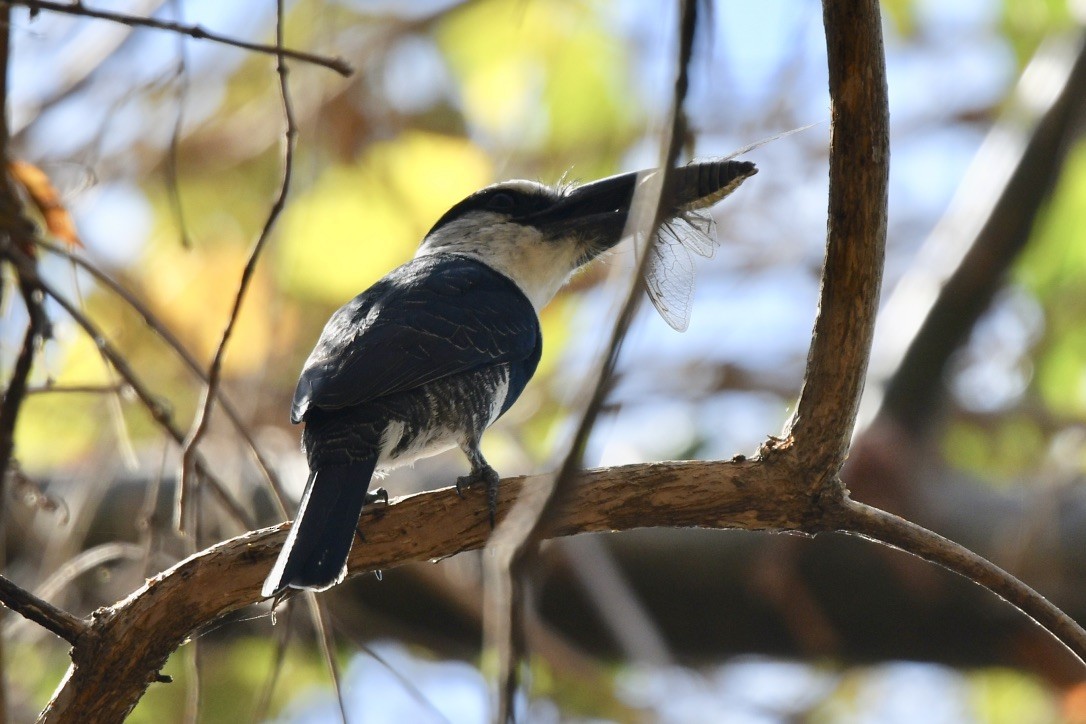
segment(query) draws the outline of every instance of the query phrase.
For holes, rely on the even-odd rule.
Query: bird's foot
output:
[[[463,490],[481,482],[485,483],[486,488],[490,526],[494,528],[497,509],[498,495],[498,485],[501,477],[492,467],[486,465],[456,479],[455,487],[458,496],[463,498]]]
[[[368,491],[364,499],[364,505],[368,506],[377,504],[388,505],[389,497],[387,490],[381,486],[371,491]],[[365,536],[360,526],[361,520],[355,529],[357,537],[360,542],[365,542]],[[385,513],[381,512],[378,517],[382,517]]]

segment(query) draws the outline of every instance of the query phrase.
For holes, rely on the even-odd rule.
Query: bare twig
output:
[[[189,89],[188,66],[186,40],[183,35],[177,35],[177,49],[178,57],[174,81],[176,85],[176,100],[177,108],[168,148],[164,160],[164,171],[170,206],[179,230],[182,248],[192,249],[192,243],[189,233],[181,196],[179,174],[180,152],[181,138]],[[179,0],[171,0],[171,7],[178,23],[183,22],[182,6]]]
[[[45,628],[74,646],[88,629],[86,622],[23,589],[4,577],[0,575],[0,600],[6,607]]]
[[[168,408],[143,382],[124,356],[110,343],[101,330],[91,319],[47,281],[39,275],[32,260],[26,255],[16,249],[11,249],[8,258],[21,277],[50,297],[73,319],[96,344],[120,376],[132,390],[154,421],[178,443],[182,444],[185,438],[184,434],[174,421]],[[249,512],[238,503],[215,474],[202,456],[197,455],[194,461],[197,472],[209,482],[212,493],[231,517],[245,529],[253,528]]]
[[[27,383],[38,344],[45,334],[47,324],[39,293],[26,283],[21,285],[29,317],[26,333],[10,379],[0,404],[0,494],[2,494],[7,473],[14,449],[14,437],[18,416],[28,388]]]
[[[206,385],[208,381],[207,373],[195,357],[164,321],[159,318],[134,294],[87,258],[58,245],[36,238],[34,243],[41,248],[70,260],[93,277],[97,281],[122,299],[169,348],[174,351],[187,368]],[[236,407],[222,389],[218,388],[215,393],[218,403],[248,448],[271,491],[282,516],[287,517],[285,502],[288,498],[277,473],[258,447],[254,436]]]
[[[330,69],[345,77],[354,74],[351,67],[343,58],[332,58],[308,52],[285,48],[280,45],[273,46],[241,40],[210,31],[198,25],[191,25],[87,7],[81,0],[68,3],[49,0],[0,0],[3,5],[25,7],[33,11],[43,10],[90,18],[110,21],[133,27],[141,27],[182,34],[197,40],[205,40],[263,54],[280,56]]]
[[[183,664],[186,672],[186,695],[182,721],[186,724],[196,724],[199,720],[202,687],[201,676],[201,638],[194,638],[188,644],[185,651]]]
[[[51,393],[68,394],[111,394],[122,393],[127,387],[119,382],[115,384],[97,385],[61,385],[49,384],[41,386],[31,386],[26,389],[26,394],[31,395]]]
[[[313,592],[306,591],[307,606],[313,620],[314,627],[318,634],[318,645],[327,667],[338,706],[339,713],[342,724],[348,724],[347,709],[343,696],[340,670],[335,655],[335,643],[328,615],[323,603],[323,599],[319,599]]]
[[[516,507],[506,523],[496,530],[491,546],[494,555],[484,558],[487,603],[484,616],[484,633],[487,649],[497,652],[498,669],[495,696],[495,721],[504,722],[515,720],[514,705],[517,683],[517,668],[523,656],[523,576],[558,507],[564,502],[575,482],[575,474],[582,464],[584,446],[594,425],[608,390],[619,351],[642,296],[643,280],[657,231],[664,218],[663,201],[673,168],[686,135],[686,126],[682,110],[688,86],[688,73],[697,19],[697,3],[693,0],[681,2],[679,56],[675,86],[669,120],[662,142],[660,165],[662,170],[645,199],[637,199],[629,217],[635,238],[645,240],[621,310],[613,327],[608,345],[591,378],[591,390],[566,454],[552,481]],[[638,214],[638,209],[651,209],[651,215]]]
[[[252,719],[253,724],[260,724],[266,720],[276,685],[284,667],[290,639],[292,635],[294,626],[293,622],[294,600],[287,600],[283,606],[284,610],[281,614],[277,611],[273,615],[278,615],[283,618],[278,624],[278,634],[276,640],[276,645],[269,672],[255,703]]]
[[[989,590],[1012,605],[1054,636],[1062,645],[1081,659],[1086,645],[1086,632],[1069,616],[1039,593],[985,558],[931,531],[892,514],[858,502],[846,500],[840,516],[840,531],[880,542],[950,570]]]
[[[291,100],[285,54],[280,52],[277,64],[280,92],[286,127],[284,137],[284,155],[282,177],[279,191],[243,270],[231,312],[208,372],[208,379],[199,410],[183,447],[181,483],[178,487],[178,497],[175,513],[177,526],[183,531],[187,512],[186,507],[192,469],[193,455],[207,430],[216,393],[220,383],[222,363],[229,342],[238,319],[243,302],[261,253],[284,207],[290,188],[293,168],[294,150],[297,131]],[[285,27],[283,0],[277,1],[276,47],[282,50]]]
[[[410,677],[406,676],[369,645],[362,637],[355,626],[345,624],[330,614],[335,629],[350,640],[352,644],[383,667],[419,705],[429,711],[435,721],[451,724],[448,718],[426,695]]]
[[[140,547],[130,543],[112,542],[102,544],[88,549],[69,559],[43,581],[35,587],[34,595],[42,599],[53,599],[77,577],[98,566],[118,560],[139,560],[143,554]],[[4,626],[2,632],[6,636],[13,637],[18,635],[21,622],[17,621]]]

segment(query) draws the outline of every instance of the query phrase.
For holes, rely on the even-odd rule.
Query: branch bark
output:
[[[821,471],[822,480],[811,481],[813,489],[837,477],[852,435],[868,363],[881,283],[886,231],[889,159],[889,117],[884,55],[878,4],[872,0],[860,2],[825,0],[823,4],[828,56],[831,109],[831,137],[827,252],[817,318],[797,410],[788,431],[814,471]]]
[[[202,626],[259,600],[260,583],[273,563],[286,536],[287,523],[276,527],[248,533],[198,553],[159,575],[117,605],[97,611],[91,618],[89,629],[72,652],[73,661],[63,685],[42,714],[41,722],[70,721],[77,714],[87,720],[106,722],[121,721],[130,712],[171,653]],[[768,445],[758,459],[739,459],[729,462],[667,462],[583,472],[568,501],[560,508],[550,535],[558,536],[661,526],[807,531],[811,533],[826,529],[819,510],[795,481],[806,479],[795,457]],[[366,543],[353,549],[349,565],[352,575],[392,568],[410,562],[442,558],[482,547],[491,533],[484,491],[467,491],[462,501],[452,487],[395,500],[390,506],[365,510],[360,526],[366,531]],[[499,519],[525,487],[539,484],[542,478],[514,478],[503,481]]]
[[[88,627],[83,620],[35,596],[4,577],[0,575],[0,602],[25,618],[36,623],[70,643],[74,646]]]

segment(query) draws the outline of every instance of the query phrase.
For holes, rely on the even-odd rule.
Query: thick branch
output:
[[[888,100],[879,10],[876,0],[825,0],[823,4],[828,56],[832,113],[827,253],[816,324],[800,398],[790,433],[810,461],[810,472],[827,477],[810,481],[812,487],[831,481],[841,465],[852,434],[869,357],[881,281],[886,231],[889,157]]]
[[[261,583],[277,556],[287,533],[286,525],[249,533],[203,551],[156,577],[115,607],[97,612],[92,625],[95,635],[72,651],[73,663],[64,685],[41,717],[44,722],[70,721],[76,711],[85,719],[104,722],[120,721],[133,708],[168,656],[200,626],[258,601]],[[761,461],[664,463],[586,472],[555,520],[554,535],[660,525],[817,530],[818,522],[810,519],[810,501],[779,494],[792,474],[780,455]],[[481,547],[491,533],[484,491],[467,491],[462,501],[451,487],[406,498],[386,507],[367,508],[359,525],[365,532],[365,543],[355,546],[349,563],[352,574],[393,568],[404,563],[445,557]],[[526,486],[540,480],[517,478],[502,483],[500,517]]]
[[[201,626],[259,600],[260,585],[273,563],[286,536],[287,524],[238,536],[189,558],[153,579],[117,606],[96,612],[88,635],[72,650],[73,663],[64,684],[41,717],[42,722],[70,721],[77,712],[88,721],[119,722],[134,706],[173,650]],[[585,471],[555,520],[552,536],[653,527],[733,528],[813,533],[844,527],[840,504],[825,513],[796,483],[806,472],[794,450],[766,447],[757,460],[667,462]],[[360,525],[365,532],[365,543],[355,546],[350,559],[351,575],[390,569],[405,563],[444,558],[483,546],[490,531],[484,490],[468,491],[461,500],[452,487],[399,499],[388,506],[366,509]],[[542,478],[516,478],[503,481],[500,516],[525,488],[539,483]],[[953,569],[954,549],[929,546],[917,554]],[[1080,658],[1086,655],[1081,635],[1064,640]],[[886,528],[877,537],[914,552]],[[1019,605],[1037,621],[1046,617],[1027,600]]]

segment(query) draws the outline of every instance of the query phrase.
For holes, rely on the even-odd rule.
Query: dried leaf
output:
[[[82,243],[77,233],[73,219],[67,209],[60,200],[60,195],[46,174],[40,169],[28,161],[10,161],[9,169],[12,176],[25,190],[33,204],[39,211],[50,234],[71,247],[82,247]]]

